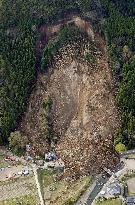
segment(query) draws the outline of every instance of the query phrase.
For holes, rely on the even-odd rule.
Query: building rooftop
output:
[[[118,183],[115,183],[111,184],[108,188],[108,193],[111,195],[120,195],[121,193],[121,187]]]

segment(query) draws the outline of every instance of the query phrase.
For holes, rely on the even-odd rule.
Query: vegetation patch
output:
[[[88,53],[85,55],[85,59],[86,61],[94,63],[96,60],[94,56],[92,54]]]
[[[121,153],[127,150],[125,145],[120,142],[117,144],[116,143],[115,150],[119,153]]]
[[[131,154],[129,155],[128,155],[124,158],[129,159],[135,159],[135,154]]]
[[[130,172],[132,173],[128,173],[123,176],[120,178],[121,182],[124,182],[125,183],[128,179],[135,178],[135,172]]]
[[[58,36],[56,40],[52,42],[49,42],[45,47],[42,52],[41,67],[41,71],[43,71],[47,69],[50,64],[51,66],[52,60],[53,60],[55,55],[58,53],[60,48],[65,45],[69,43],[69,44],[73,44],[71,43],[76,42],[82,39],[82,36],[85,34],[82,34],[78,28],[73,24],[69,24],[68,26],[65,26],[62,28],[61,29]]]
[[[135,101],[134,95],[135,79],[135,37],[134,39],[135,33],[135,27],[134,10],[133,6],[134,2],[131,0],[128,1],[124,0],[115,1],[113,0],[101,0],[104,11],[105,16],[107,17],[104,24],[103,28],[106,38],[108,45],[111,65],[113,70],[116,81],[116,86],[118,91],[117,96],[117,104],[119,108],[119,113],[121,120],[121,124],[120,128],[116,131],[116,139],[117,143],[121,142],[129,149],[135,148],[135,105],[134,107]]]
[[[69,182],[62,180],[57,180],[57,176],[56,173],[49,171],[42,170],[38,170],[38,174],[43,196],[49,196],[44,200],[46,200],[48,205],[68,205],[73,204],[86,189],[91,182],[92,182],[90,177],[83,177],[73,182]]]
[[[119,199],[109,199],[107,200],[99,201],[94,204],[96,205],[122,205],[122,201]]]
[[[0,167],[3,168],[7,166],[7,162],[5,162],[4,157],[5,159],[5,154],[2,152],[0,152]]]

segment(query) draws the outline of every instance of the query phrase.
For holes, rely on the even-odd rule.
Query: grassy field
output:
[[[38,170],[38,174],[40,183],[42,188],[42,192],[43,196],[48,196],[45,199],[47,205],[66,205],[73,204],[86,189],[91,182],[92,182],[90,177],[83,177],[71,183],[63,180],[55,180],[56,174],[55,174],[52,172],[50,172],[42,170]]]
[[[120,178],[120,181],[124,183],[125,182],[129,179],[131,178],[135,178],[135,172],[130,173],[126,174]]]
[[[122,201],[119,199],[108,199],[110,200],[106,200],[102,202],[98,202],[94,205],[122,205]]]
[[[0,202],[0,205],[36,205],[37,203],[36,197],[33,195],[34,196],[30,195],[28,195],[26,196],[17,198],[3,201]]]

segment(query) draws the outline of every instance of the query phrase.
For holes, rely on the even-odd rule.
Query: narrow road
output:
[[[121,157],[125,157],[131,154],[135,154],[135,149],[133,150],[129,150],[122,153],[120,153],[120,157],[123,158]]]
[[[38,179],[37,170],[36,166],[33,165],[32,168],[33,166],[33,171],[35,179],[36,185],[37,186],[38,194],[40,201],[40,205],[45,205],[44,201],[42,196],[41,189]]]

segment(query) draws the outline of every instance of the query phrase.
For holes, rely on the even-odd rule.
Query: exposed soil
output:
[[[57,154],[64,160],[66,169],[65,177],[78,176],[86,174],[99,173],[104,167],[111,168],[118,162],[118,160],[113,151],[113,134],[118,125],[117,112],[113,90],[113,82],[107,59],[106,46],[102,38],[98,34],[94,33],[90,23],[86,22],[78,17],[73,17],[69,22],[74,21],[77,26],[84,32],[88,34],[89,38],[77,44],[67,45],[61,49],[59,55],[56,56],[52,66],[47,74],[39,74],[37,80],[37,84],[30,97],[28,109],[21,124],[20,129],[29,139],[33,145],[33,149],[39,153],[43,153],[47,151],[49,147],[44,135],[45,129],[43,102],[49,95],[53,101],[52,113],[53,117],[53,124],[55,132],[59,135],[60,139],[56,147]],[[40,31],[42,36],[37,43],[37,53],[40,57],[40,50],[45,42],[55,37],[60,28],[61,24],[48,27],[41,26]],[[95,63],[86,62],[85,58],[86,53],[90,53],[95,57],[96,61]],[[81,51],[80,56],[76,55],[77,50]],[[95,48],[91,47],[95,43]]]

